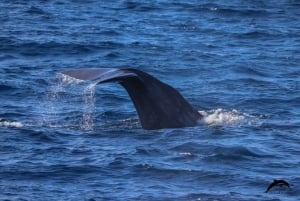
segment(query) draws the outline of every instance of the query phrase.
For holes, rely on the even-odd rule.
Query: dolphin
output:
[[[265,192],[266,193],[272,188],[277,185],[282,186],[284,185],[290,188],[290,187],[289,183],[284,180],[275,180],[277,179],[273,180],[274,181],[270,184]]]
[[[135,69],[97,68],[88,68],[86,69],[76,69],[63,71],[62,74],[84,81],[91,81],[99,84],[112,82],[116,82],[125,88],[136,108],[142,128],[147,130],[151,130],[167,128],[179,128],[196,126],[202,118],[201,114],[189,104],[187,100],[175,89],[169,85],[146,73],[140,70]]]

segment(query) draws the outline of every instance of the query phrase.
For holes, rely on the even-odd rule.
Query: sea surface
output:
[[[236,201],[300,201],[300,2],[296,0],[253,0],[214,1],[178,0],[159,0],[155,1],[123,0],[104,1],[92,0],[0,0],[0,7],[0,200],[82,200],[91,201],[106,200],[125,201],[129,200]],[[141,128],[137,114],[132,102],[125,90],[116,83],[97,85],[67,78],[59,72],[76,68],[135,68],[146,72],[176,88],[204,117],[203,124],[194,127],[154,130],[145,130]],[[275,187],[265,194],[268,185],[275,179],[285,179],[291,186]]]

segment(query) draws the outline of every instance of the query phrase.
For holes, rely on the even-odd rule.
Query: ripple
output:
[[[123,5],[123,9],[134,11],[143,12],[148,12],[152,11],[159,10],[160,7],[156,6],[153,2],[147,3],[149,2],[142,3],[134,1],[124,1],[122,7]]]
[[[0,90],[1,92],[5,91],[9,91],[17,89],[16,88],[12,86],[3,84],[0,84]]]
[[[258,69],[254,67],[245,67],[241,68],[234,68],[234,71],[239,74],[250,76],[267,77],[273,76],[268,72],[265,71],[267,70],[262,69]]]
[[[31,6],[26,12],[29,14],[45,15],[48,15],[48,13],[46,12],[41,8],[35,6]]]
[[[273,32],[261,31],[248,31],[250,32],[240,33],[236,33],[233,35],[239,39],[269,39],[269,41],[272,37],[272,39],[277,38],[279,38],[283,36],[282,34]]]
[[[63,43],[60,43],[52,41],[44,43],[40,43],[32,41],[20,41],[8,40],[9,44],[2,48],[0,47],[3,51],[8,53],[13,52],[20,52],[18,53],[24,56],[37,56],[48,55],[52,56],[69,55],[86,54],[96,52],[102,49],[102,48],[107,49],[123,48],[123,44],[114,42],[106,41],[90,44]]]
[[[246,147],[239,146],[236,146],[232,147],[220,147],[215,149],[215,158],[234,160],[243,160],[251,158],[263,158],[267,156],[269,156],[262,153],[255,152],[253,149],[250,149]]]

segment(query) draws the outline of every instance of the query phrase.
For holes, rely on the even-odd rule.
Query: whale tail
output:
[[[98,84],[110,82],[117,82],[124,87],[131,98],[138,114],[141,124],[144,129],[150,130],[166,128],[177,128],[197,125],[197,121],[201,118],[201,114],[191,106],[177,90],[146,73],[142,71],[134,69],[124,69],[102,68],[91,69],[82,69],[68,70],[61,73],[77,79],[96,82]]]

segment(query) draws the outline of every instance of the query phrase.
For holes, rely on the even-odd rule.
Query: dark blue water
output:
[[[0,5],[0,92],[1,99],[0,124],[0,200],[243,200],[300,200],[300,46],[300,4],[298,0],[268,1],[165,1],[104,1],[89,0],[17,1],[1,0]],[[141,128],[134,106],[123,88],[114,83],[94,87],[92,83],[78,83],[67,80],[58,73],[69,68],[136,68],[147,72],[178,89],[205,117],[204,124],[193,128],[169,129],[146,131]],[[273,179],[284,179],[290,183],[291,188],[277,187],[267,193],[263,193]]]

